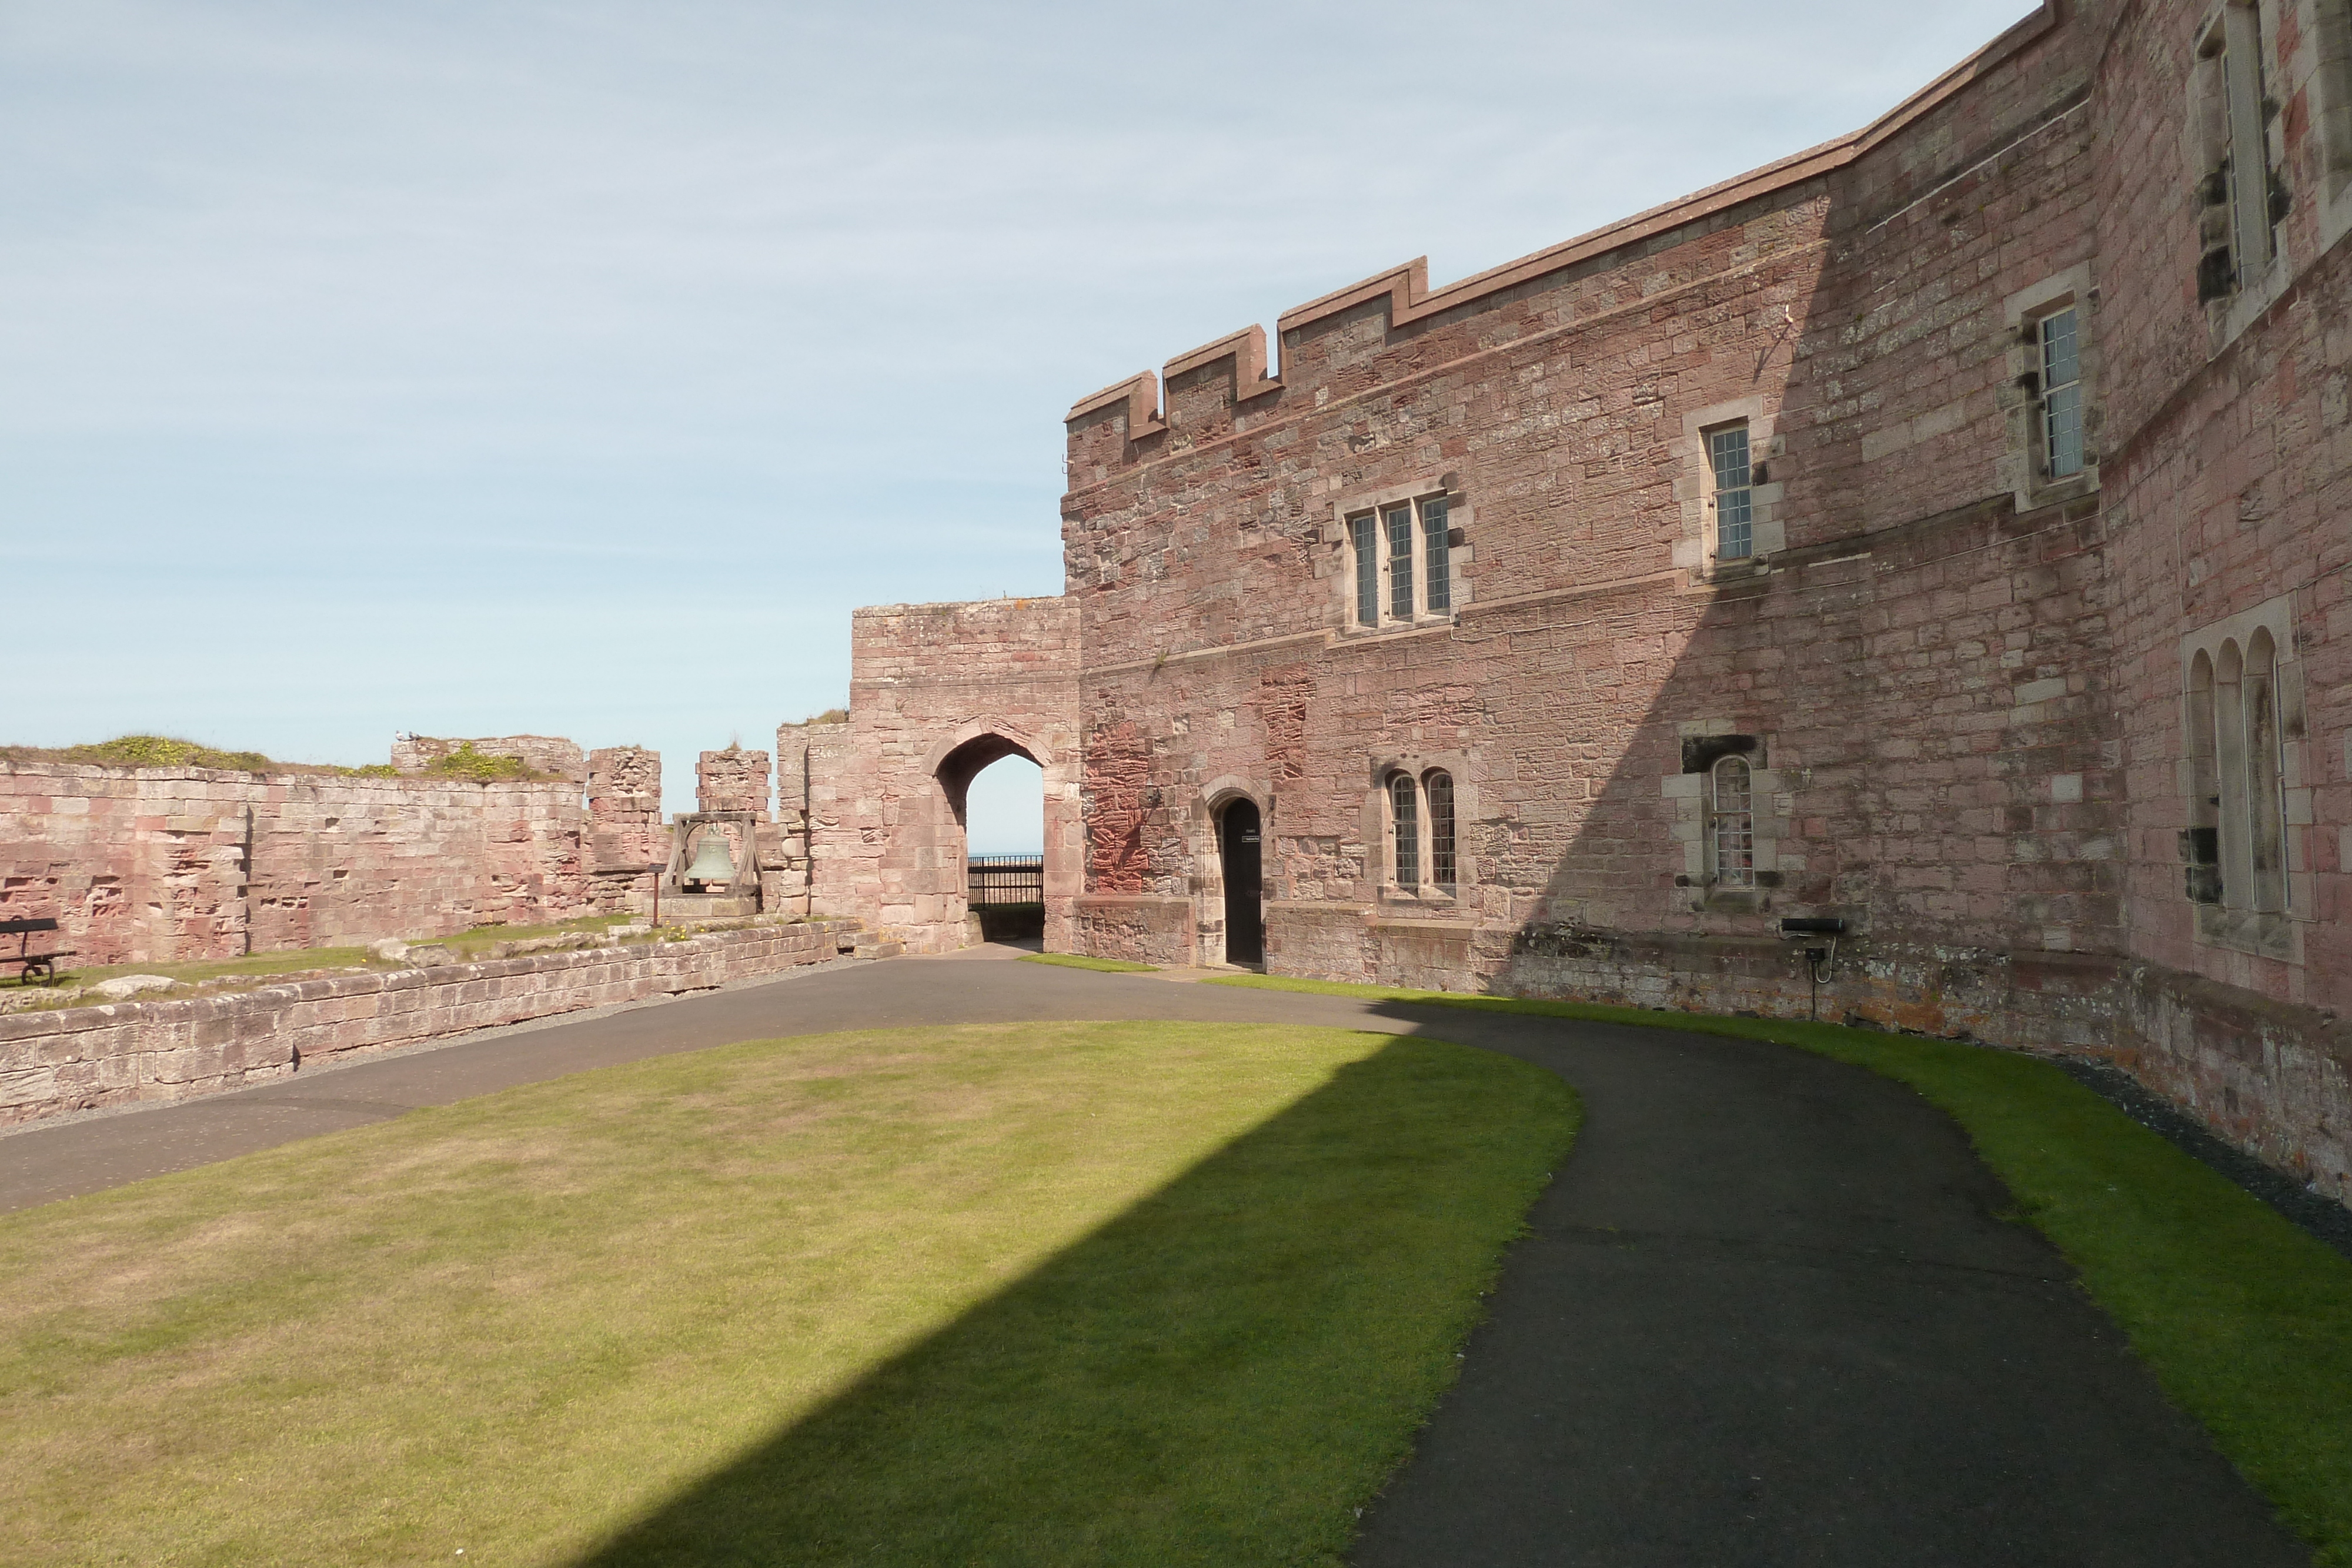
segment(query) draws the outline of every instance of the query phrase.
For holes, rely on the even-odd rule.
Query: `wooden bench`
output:
[[[29,983],[37,972],[47,984],[56,978],[55,960],[75,955],[75,949],[54,949],[34,954],[30,949],[30,938],[33,934],[57,932],[60,924],[54,917],[0,921],[0,938],[11,935],[19,936],[19,952],[15,955],[0,954],[0,964],[18,965],[20,983]]]

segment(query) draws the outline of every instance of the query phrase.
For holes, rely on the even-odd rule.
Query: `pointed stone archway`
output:
[[[933,847],[930,881],[940,903],[941,922],[954,925],[960,943],[969,912],[967,810],[969,785],[987,768],[1007,757],[1021,757],[1040,767],[1043,798],[1043,894],[1045,906],[1045,951],[1069,951],[1071,907],[1083,876],[1074,850],[1079,840],[1076,768],[1071,761],[1012,724],[992,718],[971,721],[936,747],[925,761],[937,792],[927,836],[919,824],[902,823],[900,832],[929,837]]]
[[[1045,943],[1047,951],[1072,950],[1074,909],[1084,874],[1077,716],[1076,611],[1069,600],[1058,598],[870,608],[853,615],[851,701],[845,719],[782,727],[777,743],[783,794],[796,789],[809,828],[813,913],[855,916],[919,952],[953,951],[966,940],[965,805],[971,781],[989,764],[1017,754],[1037,763],[1043,775]]]

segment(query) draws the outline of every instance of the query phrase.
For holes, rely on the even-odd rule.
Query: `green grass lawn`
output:
[[[2123,1329],[2176,1404],[2203,1422],[2220,1448],[2332,1568],[2352,1568],[2352,1263],[2222,1176],[2138,1124],[2045,1061],[1992,1049],[1825,1024],[1662,1012],[1591,1004],[1518,1000],[1281,978],[1223,976],[1204,983],[1361,996],[1736,1036],[1791,1045],[1879,1071],[1908,1084],[1955,1118],[2016,1199],[2019,1215],[2046,1234],[2077,1268],[2089,1292]]]
[[[222,977],[267,977],[289,973],[322,969],[371,967],[372,960],[363,946],[339,946],[265,952],[231,958],[164,963],[128,963],[60,971],[56,983],[60,987],[89,984],[123,975],[161,975],[186,983]]]
[[[394,968],[406,967],[406,962],[386,963],[372,959],[364,946],[330,946],[261,952],[223,959],[118,964],[59,971],[56,986],[89,985],[106,978],[132,974],[162,975],[188,984],[213,978],[254,978],[262,982],[274,976],[304,971],[355,967]],[[448,947],[461,961],[479,956],[497,942],[580,933],[595,933],[641,917],[623,914],[593,915],[559,923],[526,926],[484,925],[447,936],[410,938],[411,946],[428,944]]]
[[[634,923],[647,918],[640,915],[623,913],[582,917],[557,923],[520,926],[496,925],[478,926],[462,933],[441,936],[406,938],[411,946],[430,945],[450,948],[459,959],[470,961],[486,955],[488,948],[501,942],[578,934],[598,934],[614,925]]]
[[[1157,973],[1157,966],[1130,961],[1097,957],[1084,955],[1038,953],[1023,955],[1018,961],[1037,963],[1110,973]]]
[[[878,1031],[747,1044],[577,1074],[0,1218],[0,1560],[12,1564],[1294,1563],[1332,1562],[1444,1386],[1507,1242],[1573,1134],[1573,1094],[1551,1074],[1496,1055],[1422,1039],[1276,1027],[1071,1023]]]

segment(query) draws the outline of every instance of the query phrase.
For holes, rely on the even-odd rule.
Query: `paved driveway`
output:
[[[1948,1564],[2281,1564],[2310,1562],[2191,1422],[2169,1407],[2123,1341],[2036,1233],[1995,1218],[2006,1198],[1948,1120],[1893,1082],[1780,1047],[1664,1031],[1215,987],[959,957],[867,964],[572,1021],[505,1030],[205,1100],[37,1128],[0,1138],[0,1209],[23,1207],[569,1071],[745,1039],[910,1024],[1049,1019],[1150,1018],[1324,1024],[1435,1036],[1503,1051],[1556,1070],[1584,1094],[1587,1120],[1574,1154],[1533,1211],[1454,1390],[1421,1437],[1417,1455],[1366,1516],[1360,1568],[1455,1565]]]

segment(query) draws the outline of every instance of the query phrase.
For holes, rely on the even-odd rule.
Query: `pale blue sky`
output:
[[[10,0],[0,26],[0,553],[10,663],[0,740],[54,746],[150,729],[305,761],[381,761],[395,731],[553,734],[660,747],[672,809],[690,804],[693,754],[845,700],[847,612],[857,604],[1058,592],[1061,413],[1077,395],[1423,252],[1435,283],[1482,269],[1864,123],[2024,13],[2022,0],[1962,0],[1914,11],[1863,4],[989,5],[148,4]],[[1007,792],[997,769],[977,791],[974,849],[1034,847],[1035,772]]]

